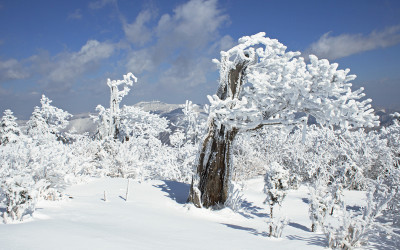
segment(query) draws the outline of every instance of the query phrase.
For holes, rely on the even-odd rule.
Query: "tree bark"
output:
[[[212,120],[207,136],[203,142],[201,150],[197,163],[197,174],[193,178],[188,201],[193,203],[196,207],[219,207],[223,206],[229,195],[229,184],[232,167],[232,143],[239,130],[235,128],[227,129],[224,125],[218,126]],[[222,100],[229,98],[238,98],[244,78],[244,74],[249,61],[242,61],[236,64],[236,67],[230,70],[227,76],[219,76],[222,77],[227,77],[227,84],[221,84],[217,92],[217,96]]]

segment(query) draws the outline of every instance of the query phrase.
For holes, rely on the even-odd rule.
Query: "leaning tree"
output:
[[[279,125],[301,124],[305,125],[309,116],[313,116],[320,124],[336,125],[343,128],[378,125],[378,121],[371,108],[370,99],[360,100],[364,96],[362,88],[352,92],[350,81],[355,79],[356,75],[348,75],[350,70],[337,70],[338,64],[330,64],[328,60],[320,60],[312,54],[308,65],[298,52],[286,52],[286,47],[275,39],[266,38],[264,32],[251,36],[246,36],[239,39],[239,44],[227,51],[222,51],[220,60],[212,60],[218,65],[220,73],[219,86],[216,94],[208,97],[210,104],[208,133],[203,142],[201,150],[197,160],[197,172],[193,178],[188,201],[199,207],[223,206],[228,197],[233,168],[232,159],[232,144],[236,135],[240,132],[259,129],[264,126]]]

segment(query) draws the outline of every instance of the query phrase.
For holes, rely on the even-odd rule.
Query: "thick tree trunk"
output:
[[[231,145],[237,133],[237,129],[226,131],[226,129],[223,125],[219,130],[215,128],[211,130],[203,144],[202,149],[198,163],[197,175],[201,178],[199,178],[197,186],[199,193],[193,193],[193,185],[192,183],[191,193],[189,200],[199,207],[223,206],[228,197],[229,185],[229,180],[231,168]],[[196,195],[201,197],[193,197]]]
[[[208,134],[203,143],[197,163],[197,174],[193,178],[188,201],[193,203],[196,207],[218,207],[223,206],[229,195],[229,184],[232,167],[232,144],[238,132],[237,128],[227,129],[223,124],[219,127],[213,121],[211,123]],[[221,84],[217,92],[218,97],[222,100],[229,98],[238,98],[244,78],[244,72],[249,62],[243,61],[237,64],[235,68],[231,69],[227,75],[220,77],[225,77],[227,84]]]

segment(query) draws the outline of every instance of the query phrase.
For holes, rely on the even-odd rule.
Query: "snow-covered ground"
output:
[[[169,181],[151,181],[139,183],[135,181],[130,181],[128,200],[125,201],[127,180],[118,178],[93,179],[86,183],[72,186],[65,191],[72,198],[62,201],[43,201],[39,203],[33,217],[23,223],[11,224],[0,224],[0,249],[142,249],[292,249],[323,249],[327,245],[323,233],[312,233],[309,229],[311,223],[308,217],[307,188],[302,186],[299,190],[290,191],[280,212],[290,217],[290,223],[286,226],[280,239],[266,237],[268,229],[266,222],[268,215],[268,208],[262,203],[266,196],[262,193],[263,185],[262,177],[248,181],[245,196],[244,210],[236,213],[227,208],[217,211],[196,208],[185,204],[190,185]],[[363,199],[355,192],[350,195],[352,200]],[[108,201],[104,201],[104,190]]]

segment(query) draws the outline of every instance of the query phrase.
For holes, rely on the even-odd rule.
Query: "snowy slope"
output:
[[[130,182],[130,192],[127,203],[125,197],[127,179],[95,179],[86,184],[77,185],[67,189],[67,194],[74,198],[66,201],[57,202],[41,201],[33,217],[27,223],[0,225],[0,235],[1,249],[323,249],[326,243],[323,234],[311,233],[308,228],[310,224],[307,214],[308,207],[304,200],[306,189],[290,192],[286,200],[285,210],[291,222],[284,230],[282,239],[272,239],[266,236],[267,226],[265,222],[267,215],[266,207],[261,203],[265,198],[261,191],[263,186],[262,179],[250,180],[246,195],[245,211],[236,214],[229,209],[217,211],[195,208],[184,204],[186,200],[189,186],[185,184],[168,181],[151,181],[142,183]],[[102,199],[105,190],[107,195],[107,203]]]

